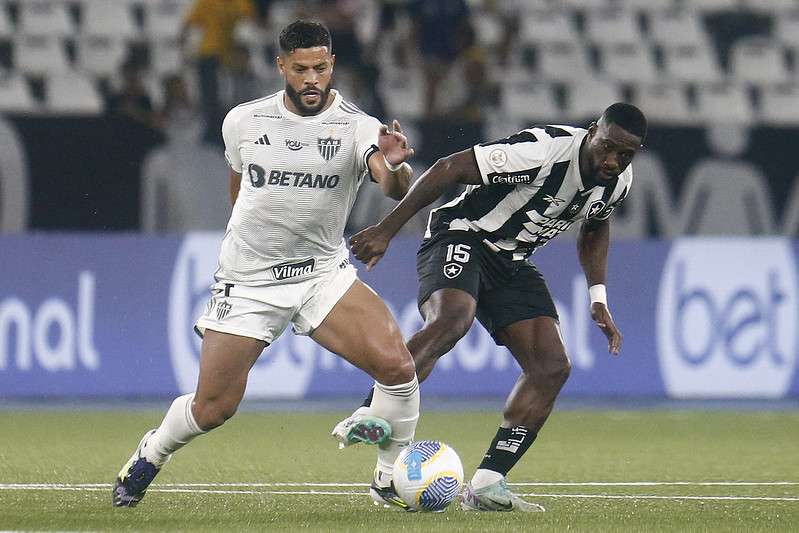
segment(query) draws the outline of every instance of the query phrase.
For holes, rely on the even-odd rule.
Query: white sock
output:
[[[377,471],[390,477],[393,471],[393,464],[400,452],[412,442],[419,416],[419,409],[420,401],[418,380],[415,375],[412,380],[404,384],[390,386],[381,384],[376,382],[375,390],[371,406],[371,414],[389,422],[392,430],[390,438],[380,444],[378,450]]]
[[[169,460],[172,453],[179,449],[197,436],[207,432],[200,429],[192,413],[191,408],[194,397],[194,393],[178,397],[174,400],[157,430],[148,440],[140,455],[159,468]]]
[[[479,489],[494,484],[505,477],[500,473],[492,470],[484,469],[477,469],[470,483],[473,489]]]

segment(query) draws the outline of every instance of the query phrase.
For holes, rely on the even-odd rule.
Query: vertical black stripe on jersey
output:
[[[449,224],[453,219],[464,218],[470,221],[479,219],[491,212],[506,196],[516,190],[517,185],[507,184],[495,184],[489,186],[483,185],[475,188],[464,194],[459,202],[449,207],[439,207],[433,211],[430,226],[431,230],[448,229]]]
[[[502,226],[489,234],[492,242],[507,238],[515,239],[524,228],[524,224],[530,221],[527,211],[533,210],[543,215],[550,205],[550,201],[545,198],[550,197],[554,198],[562,186],[571,161],[563,161],[553,165],[551,172],[544,180],[544,182],[534,196],[521,208],[514,212]],[[528,185],[521,185],[517,187],[523,188]]]

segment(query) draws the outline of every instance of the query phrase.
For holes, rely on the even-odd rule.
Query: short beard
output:
[[[318,105],[311,107],[308,106],[303,103],[300,93],[295,90],[288,83],[285,88],[286,93],[290,100],[295,106],[301,116],[308,116],[317,114],[326,106],[331,88],[331,84],[328,84],[321,92],[320,99]]]

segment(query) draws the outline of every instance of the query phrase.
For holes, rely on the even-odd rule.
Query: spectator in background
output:
[[[229,68],[223,71],[221,78],[221,100],[225,109],[230,109],[241,103],[256,99],[279,90],[281,85],[281,80],[278,76],[270,80],[256,72],[253,66],[250,48],[246,44],[237,43],[233,45]]]
[[[229,66],[232,60],[234,47],[234,35],[237,24],[245,20],[256,20],[258,11],[253,0],[195,0],[187,15],[183,36],[184,42],[196,40],[196,64],[200,94],[200,103],[212,123],[221,122],[221,117],[227,110],[223,108],[220,98],[219,86],[220,70]]]
[[[460,55],[462,45],[458,38],[468,26],[469,11],[465,0],[412,0],[408,6],[413,25],[413,34],[418,50],[426,84],[425,93],[425,115],[429,118],[438,115],[437,103],[439,87],[449,71],[450,67]]]
[[[121,66],[120,88],[112,93],[106,98],[106,114],[110,116],[123,117],[141,123],[154,129],[159,129],[159,122],[151,99],[142,80],[143,63],[135,58],[128,58]]]

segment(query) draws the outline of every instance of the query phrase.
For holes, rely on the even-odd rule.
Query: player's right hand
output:
[[[359,260],[367,265],[365,270],[370,271],[373,266],[383,257],[390,241],[390,237],[388,237],[382,232],[378,226],[371,226],[350,237],[349,242],[353,255]]]

